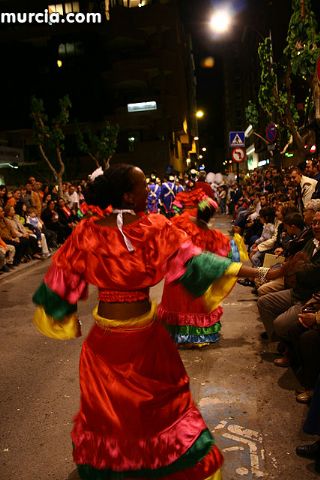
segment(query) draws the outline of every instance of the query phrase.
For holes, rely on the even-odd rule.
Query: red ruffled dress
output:
[[[186,290],[180,282],[170,282],[166,281],[164,287],[162,299],[158,309],[158,316],[166,325],[172,337],[179,346],[190,345],[202,347],[214,343],[218,341],[221,328],[220,320],[223,313],[223,309],[220,305],[212,309],[205,300],[204,296],[196,297],[190,292]],[[201,229],[194,221],[197,214],[197,210],[188,210],[182,214],[171,219],[173,224],[181,230],[187,233],[193,244],[199,247],[204,251],[208,251],[226,257],[232,255],[231,248],[230,239],[221,232],[214,229]]]
[[[170,480],[218,480],[223,459],[201,415],[192,399],[189,388],[189,379],[176,348],[165,328],[155,315],[156,307],[152,306],[150,312],[140,317],[121,321],[102,318],[94,311],[95,323],[83,344],[80,359],[80,376],[81,398],[80,409],[75,418],[72,432],[73,454],[81,478],[87,480],[164,478]],[[41,332],[53,338],[69,338],[80,335],[76,317],[77,300],[87,298],[87,284],[96,285],[104,301],[125,302],[148,298],[149,288],[162,279],[171,262],[178,262],[183,270],[190,259],[200,260],[200,251],[187,242],[186,234],[161,215],[151,214],[123,227],[123,231],[134,247],[134,252],[129,252],[118,228],[98,225],[96,216],[82,221],[55,255],[42,284],[32,298],[38,307],[33,321]],[[218,259],[223,271],[230,265]],[[178,259],[182,248],[183,260]],[[188,281],[194,282],[189,275]]]

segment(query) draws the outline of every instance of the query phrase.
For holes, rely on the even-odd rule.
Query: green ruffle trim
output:
[[[167,323],[166,327],[169,332],[173,334],[192,335],[209,335],[217,333],[221,330],[221,324],[220,322],[216,322],[215,324],[209,327],[196,327],[188,325],[182,325],[184,326],[176,325],[168,325]]]
[[[56,320],[63,320],[65,316],[67,316],[77,311],[77,304],[71,304],[64,300],[58,295],[54,292],[43,282],[34,294],[32,299],[35,304],[43,306],[46,314],[52,316]]]
[[[134,471],[120,472],[115,472],[109,469],[99,470],[89,465],[77,465],[78,471],[82,480],[120,480],[128,478],[126,477],[133,478],[161,478],[181,470],[192,467],[204,458],[209,452],[214,444],[214,440],[209,430],[205,429],[201,434],[189,450],[177,460],[173,463],[167,466],[161,467],[155,470],[149,469],[143,469]]]
[[[205,252],[192,258],[187,264],[187,268],[185,274],[180,279],[180,281],[186,289],[196,297],[202,296],[213,282],[221,277],[228,268],[232,262],[230,259],[213,254],[209,252]]]

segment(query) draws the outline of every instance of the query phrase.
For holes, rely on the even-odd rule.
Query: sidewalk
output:
[[[0,284],[3,279],[7,280],[9,278],[11,278],[16,275],[29,270],[51,258],[53,256],[51,255],[51,256],[46,258],[40,259],[33,259],[26,263],[21,263],[13,269],[8,272],[0,272]]]

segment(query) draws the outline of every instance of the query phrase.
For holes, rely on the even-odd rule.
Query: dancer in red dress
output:
[[[218,341],[221,328],[220,320],[223,310],[221,306],[207,302],[204,296],[196,297],[178,282],[173,282],[166,279],[161,303],[158,309],[158,316],[166,325],[173,339],[179,346],[188,347],[201,347],[209,345]],[[198,204],[198,209],[187,209],[182,214],[171,219],[174,226],[187,233],[192,242],[202,250],[212,252],[224,257],[232,258],[232,245],[230,239],[221,232],[209,226],[218,207],[216,202],[202,194],[202,200]]]
[[[53,258],[52,263],[33,299],[37,305],[34,322],[39,331],[52,338],[67,339],[79,336],[80,330],[76,313],[78,300],[87,298],[87,284],[95,285],[99,291],[99,305],[93,312],[94,324],[83,344],[80,360],[80,376],[81,398],[80,409],[75,418],[72,432],[73,454],[81,478],[88,480],[122,479],[217,480],[221,478],[220,468],[223,460],[211,434],[192,399],[189,388],[189,379],[176,348],[162,324],[156,317],[156,305],[149,301],[149,288],[159,282],[166,272],[197,295],[205,293],[214,280],[225,274],[234,283],[237,275],[254,276],[259,271],[208,253],[204,253],[192,244],[185,233],[175,227],[163,215],[153,214],[148,216],[138,213],[145,210],[147,195],[146,178],[140,168],[119,164],[111,167],[90,186],[87,198],[94,214],[91,218],[83,219]],[[107,207],[111,204],[113,208],[112,214]]]

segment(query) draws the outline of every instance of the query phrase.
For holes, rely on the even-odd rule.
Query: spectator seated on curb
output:
[[[13,268],[14,268],[13,262],[15,253],[15,247],[12,245],[8,245],[3,241],[1,237],[0,238],[0,272],[8,272]]]
[[[43,230],[44,225],[42,221],[37,215],[36,209],[34,207],[30,207],[28,213],[26,220],[26,226],[31,229],[31,230],[36,236],[38,242],[38,246],[41,251],[43,257],[49,257],[50,255],[48,247],[47,242],[46,236]]]
[[[250,259],[253,266],[257,267],[262,266],[265,253],[269,252],[268,247],[268,241],[274,237],[275,230],[276,228],[274,224],[275,212],[273,208],[269,207],[261,208],[259,216],[260,221],[263,226],[262,235],[255,242],[252,246],[250,252]],[[236,281],[243,286],[250,286],[255,287],[255,282],[247,278],[242,280]]]
[[[66,239],[70,234],[72,230],[68,225],[64,225],[60,220],[58,212],[56,210],[56,205],[54,200],[50,200],[47,205],[47,207],[43,210],[41,218],[43,221],[46,228],[47,229],[54,232],[57,236],[57,242],[59,245],[63,244]]]
[[[312,299],[304,305],[301,312],[298,316],[297,322],[289,328],[285,341],[287,348],[287,355],[290,364],[297,376],[303,388],[297,392],[296,400],[301,403],[308,403],[311,399],[316,383],[317,379],[320,374],[320,291],[313,295]]]
[[[9,225],[14,232],[15,237],[19,238],[20,242],[24,242],[26,245],[26,250],[24,260],[27,261],[31,258],[40,259],[39,249],[38,244],[36,237],[31,230],[30,230],[23,225],[21,223],[16,216],[14,207],[8,206],[4,209],[6,214],[5,219],[6,224]]]
[[[14,265],[18,265],[26,254],[27,250],[27,242],[24,241],[24,239],[20,240],[20,238],[16,236],[16,232],[5,220],[5,214],[4,210],[0,205],[0,235],[3,241],[8,245],[13,245],[15,248]]]
[[[278,338],[286,340],[288,332],[292,325],[296,323],[297,314],[301,313],[302,305],[319,289],[320,279],[320,212],[316,212],[313,222],[313,227],[314,239],[309,240],[301,252],[296,253],[293,258],[289,260],[284,264],[284,268],[287,285],[287,289],[280,291],[267,294],[258,299],[258,307],[261,319],[270,340],[275,333]]]
[[[287,259],[291,257],[297,252],[302,250],[307,241],[313,238],[312,222],[315,212],[320,209],[320,201],[316,200],[311,200],[307,205],[303,215],[304,223],[304,227],[302,228],[301,218],[295,214],[299,213],[296,207],[290,206],[290,202],[281,208],[286,220],[288,226],[289,223],[289,231],[296,237],[288,241],[289,237],[287,233],[288,229],[283,222],[279,227],[277,240],[275,246],[274,254],[285,256]],[[284,278],[279,278],[271,282],[267,282],[259,287],[257,291],[259,297],[260,296],[285,289]]]
[[[258,267],[262,265],[265,253],[269,252],[273,246],[268,241],[273,238],[276,231],[276,228],[274,223],[275,219],[275,212],[273,208],[269,207],[265,207],[260,210],[259,217],[263,227],[262,233],[260,237],[255,242],[252,246],[250,252],[250,259],[253,266]]]

